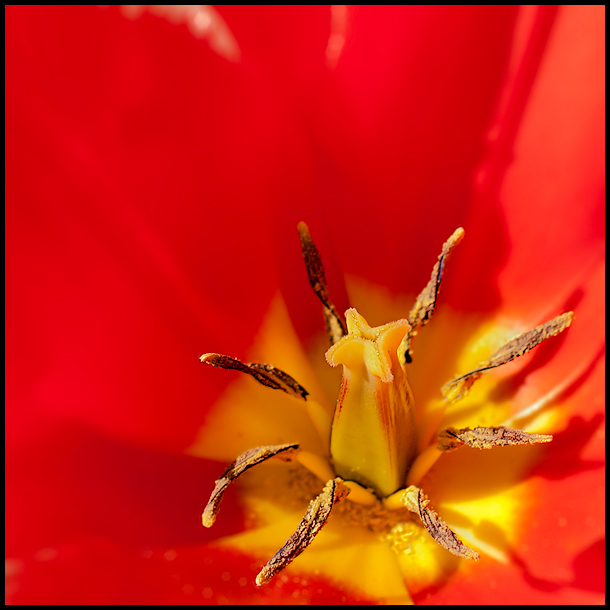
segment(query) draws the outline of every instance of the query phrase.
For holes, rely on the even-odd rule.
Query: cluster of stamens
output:
[[[413,396],[407,378],[407,369],[413,358],[412,339],[428,321],[435,309],[443,275],[451,252],[464,236],[464,229],[458,228],[444,245],[427,284],[417,298],[408,318],[377,327],[370,327],[354,308],[346,312],[346,324],[330,299],[320,256],[305,224],[301,222],[298,226],[303,256],[312,288],[322,304],[326,329],[331,346],[325,357],[331,366],[343,365],[343,382],[331,425],[320,434],[328,443],[328,456],[319,456],[303,450],[295,443],[254,448],[240,454],[217,481],[203,515],[203,526],[210,527],[214,522],[227,486],[247,470],[272,458],[299,464],[314,474],[323,489],[310,503],[299,527],[263,568],[256,579],[258,585],[266,584],[304,551],[327,522],[334,507],[341,504],[340,511],[361,521],[363,515],[369,520],[368,527],[375,532],[375,522],[383,523],[379,530],[389,532],[390,538],[408,538],[413,519],[418,520],[437,543],[457,556],[476,560],[480,555],[464,543],[433,509],[419,483],[441,453],[464,447],[487,449],[509,445],[527,445],[552,441],[551,435],[532,434],[503,425],[495,427],[451,428],[435,430],[431,443],[421,451],[417,449],[418,433],[413,414]],[[569,311],[504,343],[490,357],[473,369],[448,382],[440,389],[448,405],[465,397],[474,383],[488,370],[501,366],[528,352],[546,339],[564,331],[572,322],[573,314]],[[294,378],[274,366],[258,363],[245,363],[221,354],[208,353],[201,357],[202,362],[212,366],[240,371],[253,377],[257,382],[307,402],[309,393]]]

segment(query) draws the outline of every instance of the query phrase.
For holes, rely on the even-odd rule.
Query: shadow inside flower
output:
[[[599,593],[605,593],[605,537],[597,541],[576,556],[573,563],[575,578],[572,585],[577,588]]]
[[[556,582],[535,576],[530,571],[523,560],[516,554],[511,555],[511,561],[520,568],[526,581],[533,587],[541,591],[551,592],[568,587],[581,589],[599,593],[603,593],[605,589],[604,569],[605,559],[605,538],[595,542],[576,556],[572,564],[575,577],[572,581]]]
[[[588,420],[579,416],[571,418],[566,429],[559,433],[554,435],[553,441],[545,449],[545,454],[537,466],[532,470],[532,474],[538,475],[550,479],[561,479],[586,471],[603,468],[606,463],[601,459],[584,459],[579,456],[584,448],[588,446],[604,420],[604,414],[598,413]]]

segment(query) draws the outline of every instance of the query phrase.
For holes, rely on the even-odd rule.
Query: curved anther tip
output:
[[[207,507],[206,509],[202,515],[202,523],[204,527],[209,528],[215,523],[216,517],[212,512],[207,510]]]

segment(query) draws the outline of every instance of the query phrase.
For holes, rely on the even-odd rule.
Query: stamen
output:
[[[230,370],[234,370],[248,374],[255,378],[258,382],[267,387],[281,390],[294,397],[306,400],[308,393],[297,381],[288,374],[281,370],[271,365],[260,363],[243,363],[237,359],[232,358],[224,355],[213,353],[207,353],[200,357],[201,362],[212,366]]]
[[[286,543],[266,564],[256,578],[256,584],[260,586],[266,584],[276,575],[285,568],[309,546],[315,537],[326,523],[335,504],[341,501],[349,494],[349,490],[343,483],[342,479],[338,477],[327,482],[322,492],[315,499],[311,501],[303,518],[294,534],[288,539]]]
[[[547,339],[558,334],[570,326],[573,319],[573,312],[567,312],[547,322],[517,336],[500,347],[489,359],[482,363],[475,369],[447,383],[440,390],[447,401],[455,402],[465,397],[476,380],[480,378],[483,372],[503,365],[526,353]]]
[[[405,491],[401,498],[402,504],[410,511],[418,514],[425,528],[435,541],[450,552],[461,557],[477,560],[479,559],[479,554],[469,547],[465,545],[441,518],[440,518],[436,512],[429,507],[429,501],[425,496],[422,490],[411,484]]]
[[[341,318],[330,299],[322,261],[318,251],[312,239],[307,226],[304,222],[299,222],[298,229],[301,244],[302,254],[307,270],[309,281],[315,293],[323,305],[323,311],[326,329],[331,345],[337,343],[346,333],[345,327]]]
[[[452,251],[461,241],[465,233],[463,228],[458,228],[443,245],[442,251],[433,269],[429,282],[417,298],[415,303],[409,315],[409,322],[411,326],[411,330],[405,337],[398,350],[399,358],[402,365],[412,362],[412,356],[410,346],[412,338],[417,334],[418,330],[428,322],[435,308],[446,264]]]
[[[271,458],[276,457],[285,461],[292,461],[295,453],[299,448],[298,444],[283,444],[285,445],[265,446],[248,450],[238,456],[236,460],[229,466],[221,477],[215,483],[215,487],[212,493],[202,516],[202,522],[205,527],[211,527],[215,522],[219,509],[220,503],[229,484],[251,467],[255,466]]]
[[[504,427],[477,427],[473,429],[467,428],[460,429],[450,428],[440,433],[439,437],[438,448],[444,451],[451,451],[465,445],[479,449],[490,449],[498,446],[521,445],[544,443],[552,441],[552,435],[531,434],[523,431]]]
[[[408,486],[413,485],[417,485],[443,454],[443,452],[435,445],[431,445],[422,451],[421,451],[413,463],[407,475],[406,483]]]

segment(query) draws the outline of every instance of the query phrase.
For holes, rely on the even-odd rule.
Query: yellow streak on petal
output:
[[[486,451],[487,458],[482,460],[475,459],[483,453],[465,448],[453,452],[453,458],[439,461],[427,487],[443,501],[438,504],[438,512],[451,528],[470,546],[502,563],[508,562],[510,550],[518,545],[521,525],[537,502],[531,479],[523,481],[523,469],[536,460],[534,454],[540,450],[537,446],[497,448],[494,454]],[[453,481],[440,483],[440,477],[455,476]]]
[[[306,402],[263,386],[247,376],[225,371],[215,371],[220,375],[235,375],[235,381],[231,383],[208,413],[195,441],[185,452],[191,455],[230,462],[242,452],[253,447],[294,442],[299,443],[300,448],[322,455],[328,455],[332,407],[327,403],[289,319],[283,300],[278,295],[273,301],[252,349],[248,356],[250,361],[263,362],[276,365],[296,379],[310,394]],[[321,402],[314,399],[321,398]]]
[[[455,571],[463,560],[447,551],[435,542],[420,524],[412,522],[397,524],[385,537],[397,559],[408,589],[413,594],[435,585],[439,585],[446,581],[449,574]]]
[[[505,565],[508,565],[510,561],[508,554],[503,550],[497,546],[479,537],[470,529],[463,528],[452,524],[448,524],[449,527],[459,535],[468,546],[475,547],[482,553]]]
[[[467,545],[471,545],[481,552],[504,564],[509,563],[509,555],[510,549],[518,539],[518,516],[526,509],[521,501],[522,491],[506,490],[494,496],[483,498],[469,502],[451,504],[443,507],[442,511],[447,519],[447,523],[463,540]]]
[[[300,447],[318,454],[324,454],[325,450],[301,400],[288,396],[283,393],[265,388],[252,379],[242,376],[229,386],[208,414],[206,422],[200,429],[196,440],[185,452],[190,455],[223,461],[230,463],[242,452],[255,446],[281,444],[289,442],[298,443]]]
[[[431,445],[421,453],[419,455],[413,463],[407,476],[406,485],[418,485],[424,476],[442,455],[443,452],[438,449],[436,445]]]
[[[497,524],[502,529],[508,531],[517,523],[517,515],[523,506],[522,500],[523,490],[513,488],[494,495],[466,502],[462,502],[458,503],[454,502],[450,505],[452,510],[462,514],[475,526],[485,522],[491,522]]]
[[[328,460],[316,454],[305,451],[300,451],[296,457],[297,461],[320,479],[321,483],[334,478],[335,474]]]
[[[287,575],[321,575],[339,587],[388,603],[412,603],[395,555],[388,546],[374,534],[362,528],[337,526],[329,522],[317,536],[305,552],[284,570]],[[217,544],[223,547],[229,547],[260,557],[261,561],[265,561],[281,547],[297,527],[302,515],[295,512],[283,519],[263,527],[221,539]]]
[[[291,375],[309,392],[308,400],[313,399],[326,409],[332,418],[336,397],[332,396],[332,402],[328,400],[301,342],[294,329],[282,296],[278,293],[272,300],[267,314],[252,347],[247,354],[252,361],[262,362],[275,365]],[[320,333],[324,332],[321,326]]]
[[[446,404],[445,413],[437,427],[437,431],[451,427],[459,427],[494,426],[508,417],[515,395],[509,391],[501,392],[503,379],[508,379],[525,366],[531,356],[526,355],[500,368],[484,373],[480,379],[475,382],[467,396],[455,404]],[[495,321],[489,321],[480,325],[471,335],[470,343],[462,351],[455,365],[455,375],[463,374],[475,368],[497,350],[500,345],[527,329]],[[431,441],[435,443],[435,438],[431,436]]]

